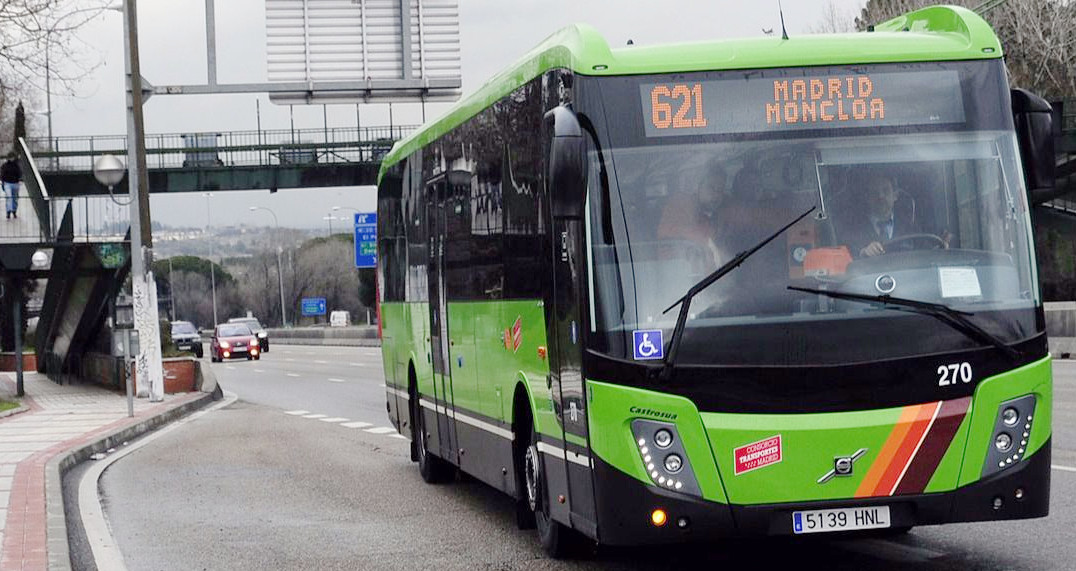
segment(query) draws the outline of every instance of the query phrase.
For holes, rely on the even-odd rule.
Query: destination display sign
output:
[[[912,72],[848,73],[799,77],[728,79],[694,81],[690,80],[639,84],[645,133],[647,137],[660,137],[843,128],[964,123],[965,118],[959,74],[956,70],[932,70]]]

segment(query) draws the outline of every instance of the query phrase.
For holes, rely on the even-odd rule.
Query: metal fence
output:
[[[149,134],[145,136],[147,167],[151,169],[191,169],[236,166],[266,166],[296,164],[378,162],[391,148],[395,141],[413,132],[418,126],[404,126],[327,128],[323,129],[237,131],[227,132],[198,132],[179,134]],[[29,140],[28,144],[34,152],[35,161],[42,172],[70,171],[90,171],[98,156],[110,154],[126,158],[126,136],[59,137]]]
[[[41,227],[43,218],[37,215],[34,199],[28,194],[20,192],[16,202],[17,208],[15,217],[7,216],[9,196],[3,194],[4,217],[0,219],[0,243],[33,243],[54,241],[60,231],[66,213],[70,208],[72,225],[70,229],[76,242],[122,242],[130,224],[129,208],[124,199],[114,199],[109,196],[53,197],[44,199],[44,203],[50,214],[48,228]]]

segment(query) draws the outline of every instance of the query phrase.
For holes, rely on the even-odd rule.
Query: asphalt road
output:
[[[270,345],[270,351],[257,361],[231,360],[211,365],[224,389],[237,393],[245,402],[288,410],[304,409],[336,417],[386,424],[384,378],[380,347],[338,347]]]
[[[1055,365],[1054,458],[1051,517],[1038,520],[921,527],[898,539],[720,540],[704,546],[603,550],[582,561],[553,561],[544,557],[532,532],[516,530],[511,502],[490,488],[466,479],[448,485],[430,486],[422,482],[408,456],[407,441],[387,432],[377,349],[281,347],[275,347],[260,362],[214,365],[223,388],[240,394],[239,402],[187,424],[112,465],[101,479],[100,488],[109,522],[130,569],[543,569],[824,568],[828,570],[877,569],[1071,569],[1076,558],[1072,527],[1076,519],[1076,363],[1062,362]]]

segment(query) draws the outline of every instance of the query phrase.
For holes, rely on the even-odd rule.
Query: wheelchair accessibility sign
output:
[[[650,360],[663,359],[663,342],[661,330],[635,330],[633,332],[634,360]]]

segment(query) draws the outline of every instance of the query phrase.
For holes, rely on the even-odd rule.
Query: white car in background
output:
[[[343,311],[339,310],[330,312],[329,326],[334,327],[345,327],[350,326],[351,320],[349,311]]]

